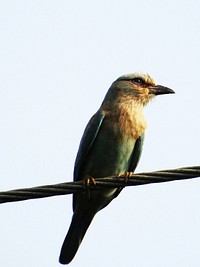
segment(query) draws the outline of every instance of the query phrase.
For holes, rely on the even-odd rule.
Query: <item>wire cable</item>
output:
[[[125,176],[115,177],[95,178],[96,184],[90,183],[89,186],[89,190],[100,190],[105,187],[110,188],[119,188],[129,186],[143,185],[153,183],[169,182],[169,181],[189,179],[200,177],[200,166],[194,166],[192,167],[187,167],[175,169],[157,171],[153,172],[149,172],[134,174],[127,179]],[[83,191],[87,189],[83,181],[79,181],[77,182],[60,183],[58,184],[41,186],[29,188],[19,189],[7,191],[0,192],[0,204],[8,202],[20,201],[24,200],[42,198],[75,193]]]

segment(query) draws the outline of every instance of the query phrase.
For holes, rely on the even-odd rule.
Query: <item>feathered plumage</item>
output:
[[[130,172],[134,172],[141,155],[146,126],[146,122],[143,113],[143,108],[156,94],[163,94],[174,93],[174,91],[166,87],[156,85],[153,79],[149,75],[133,73],[119,77],[111,86],[108,91],[99,110],[93,116],[90,120],[84,132],[79,148],[75,164],[74,173],[74,181],[82,180],[88,175],[94,178],[99,177],[116,176],[123,173]],[[104,189],[90,192],[90,197],[87,192],[74,194],[73,199],[73,207],[74,213],[69,230],[62,247],[59,261],[63,264],[67,264],[73,259],[84,236],[90,224],[96,213],[107,205],[119,194],[122,189]]]

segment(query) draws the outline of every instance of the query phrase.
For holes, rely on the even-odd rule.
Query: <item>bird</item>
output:
[[[108,90],[102,103],[98,111],[92,116],[85,129],[79,147],[74,167],[74,181],[79,181],[87,179],[95,184],[95,178],[101,178],[111,176],[119,176],[123,174],[128,176],[133,173],[138,164],[142,151],[145,131],[147,124],[143,113],[143,109],[151,99],[158,95],[176,93],[171,89],[161,85],[157,85],[148,74],[132,73],[120,77],[114,81]],[[74,193],[73,198],[73,217],[69,229],[62,246],[59,261],[62,264],[69,264],[74,257],[84,237],[86,232],[96,213],[105,207],[115,198],[119,195],[123,188],[106,188],[104,189],[87,191]]]

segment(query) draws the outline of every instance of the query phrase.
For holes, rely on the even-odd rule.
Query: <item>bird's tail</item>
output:
[[[95,214],[81,214],[84,216],[80,216],[80,213],[76,212],[75,212],[72,218],[72,221],[69,229],[62,246],[60,256],[58,261],[62,264],[67,264],[71,262],[74,257],[76,253],[91,222]]]

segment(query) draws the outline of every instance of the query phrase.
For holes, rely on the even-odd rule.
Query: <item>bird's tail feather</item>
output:
[[[58,261],[62,264],[67,264],[71,262],[75,255],[79,247],[88,228],[95,214],[85,214],[82,216],[79,214],[75,212],[72,218],[72,221],[69,229],[62,246],[60,256]]]

